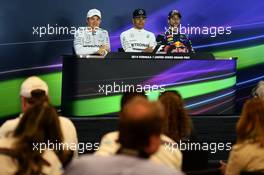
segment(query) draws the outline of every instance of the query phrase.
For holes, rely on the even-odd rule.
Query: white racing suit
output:
[[[156,43],[155,35],[151,32],[141,29],[132,28],[128,30],[123,32],[120,37],[121,41],[121,44],[125,52],[141,52],[145,49],[149,47],[153,48],[154,49],[157,44]]]
[[[94,54],[98,51],[100,46],[104,45],[108,45],[110,52],[110,45],[109,36],[107,31],[100,28],[96,29],[95,32],[92,32],[91,28],[87,27],[80,27],[76,32],[74,38],[74,49],[76,54],[79,55]]]

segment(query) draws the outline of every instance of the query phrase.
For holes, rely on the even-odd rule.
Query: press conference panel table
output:
[[[124,91],[135,91],[139,92],[143,90],[147,93],[149,100],[155,100],[158,98],[160,92],[167,90],[175,90],[179,91],[185,100],[186,107],[191,115],[228,115],[233,113],[235,105],[236,79],[236,59],[228,58],[215,59],[211,54],[186,54],[160,55],[136,53],[110,53],[104,58],[97,56],[81,57],[70,55],[63,55],[62,84],[62,111],[63,115],[80,117],[90,117],[115,116],[119,110],[121,96]]]

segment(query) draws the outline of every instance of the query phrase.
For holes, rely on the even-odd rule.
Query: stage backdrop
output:
[[[163,32],[167,26],[167,15],[170,10],[175,9],[179,10],[182,14],[182,25],[188,27],[196,27],[196,34],[192,33],[189,35],[193,43],[196,52],[211,52],[218,57],[238,57],[238,63],[237,67],[238,71],[237,82],[238,93],[237,104],[241,105],[245,99],[249,97],[251,90],[259,80],[264,79],[264,17],[263,12],[264,0],[233,0],[229,1],[225,0],[190,0],[186,1],[182,0],[144,1],[139,0],[129,1],[118,0],[112,1],[107,0],[89,1],[78,0],[74,1],[67,1],[59,0],[35,1],[31,0],[25,1],[16,0],[8,1],[0,0],[0,57],[1,61],[0,68],[0,117],[5,118],[20,113],[19,90],[20,84],[27,76],[34,75],[38,75],[49,83],[50,91],[50,95],[53,104],[59,108],[61,103],[61,67],[62,59],[61,54],[72,54],[73,36],[75,29],[81,26],[85,26],[86,14],[89,9],[94,8],[98,8],[102,13],[102,28],[107,29],[110,35],[112,50],[115,51],[120,47],[119,36],[121,32],[131,27],[131,14],[135,8],[144,8],[147,12],[148,16],[146,25],[146,29],[158,34]]]

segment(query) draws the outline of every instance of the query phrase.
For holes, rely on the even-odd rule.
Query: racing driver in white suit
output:
[[[74,39],[74,48],[76,55],[97,54],[104,56],[110,51],[110,45],[109,36],[107,31],[100,28],[99,27],[101,23],[101,12],[96,9],[92,9],[88,11],[87,16],[87,27],[81,27],[76,31]]]
[[[156,41],[155,36],[153,33],[146,30],[144,28],[146,20],[146,13],[144,9],[136,9],[133,13],[133,20],[134,27],[128,30],[123,32],[120,37],[121,41],[121,44],[125,52],[145,52],[149,53],[153,52],[154,49],[156,45]]]

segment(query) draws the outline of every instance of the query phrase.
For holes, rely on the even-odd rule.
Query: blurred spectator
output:
[[[20,121],[24,113],[29,109],[35,104],[38,103],[39,98],[32,98],[32,92],[37,90],[41,93],[39,94],[44,94],[43,98],[49,98],[48,95],[48,85],[44,81],[39,78],[35,76],[31,76],[24,81],[21,86],[20,93],[21,105],[22,111],[23,113],[18,117],[17,118],[6,121],[0,128],[0,138],[6,137],[9,134],[13,135],[12,134],[15,129]],[[63,142],[68,144],[69,145],[73,145],[73,144],[77,146],[78,142],[77,135],[75,127],[71,121],[68,118],[62,117],[60,115],[59,119],[62,131],[63,137]],[[76,157],[78,155],[78,151],[76,148],[75,150],[73,150]],[[53,125],[52,125],[48,127],[51,129]]]
[[[259,97],[263,99],[264,99],[264,81],[260,81],[256,87],[252,90],[252,95],[255,97]]]
[[[236,127],[237,135],[237,143],[232,147],[232,151],[230,153],[226,169],[226,175],[239,175],[243,171],[253,172],[254,171],[260,171],[264,172],[264,101],[258,97],[249,100],[245,103],[242,112],[242,114],[237,124],[237,129]]]
[[[160,136],[162,128],[163,116],[163,112],[161,104],[154,102],[152,103],[141,97],[135,97],[125,105],[120,114],[119,121],[119,132],[118,141],[121,145],[116,154],[112,156],[84,156],[79,159],[74,160],[72,164],[66,169],[66,175],[95,174],[105,175],[109,174],[136,175],[141,175],[152,174],[150,175],[183,174],[173,169],[157,165],[146,159],[153,154],[159,149],[160,143]]]
[[[51,149],[53,148],[48,149],[48,144],[57,144],[62,142],[63,138],[61,128],[57,114],[54,108],[49,104],[47,96],[40,90],[36,90],[31,92],[32,95],[31,100],[37,100],[23,115],[20,120],[15,130],[13,131],[12,136],[3,138],[0,139],[0,164],[1,174],[8,175],[31,175],[38,174],[57,175],[62,174],[62,167],[61,162],[66,163],[70,157],[70,152],[64,151],[63,149],[59,150]],[[44,148],[44,150],[40,150]]]
[[[167,135],[175,141],[178,141],[183,139],[187,139],[193,136],[191,135],[192,129],[192,123],[190,118],[187,114],[186,110],[185,110],[183,101],[180,94],[176,91],[165,91],[160,95],[159,100],[163,105],[165,109],[165,123],[163,129],[163,133]]]
[[[180,94],[176,91],[164,91],[159,97],[159,101],[163,104],[165,111],[165,120],[163,129],[163,133],[165,134],[179,144],[179,142],[184,142],[189,144],[192,143],[198,143],[199,141],[197,136],[193,128],[192,122],[185,109],[183,100]],[[190,150],[181,150],[183,156],[182,165],[182,170],[187,171],[200,170],[207,169],[208,163],[208,152],[201,150]]]
[[[147,99],[147,97],[145,93],[146,92],[124,92],[122,97],[121,100],[120,104],[121,108],[121,110],[123,109],[125,104],[126,104],[130,101],[135,97],[142,97],[146,99]]]
[[[171,145],[175,143],[173,140],[166,136],[167,135],[162,134],[161,136],[161,140],[162,142],[160,147],[158,151],[150,157],[151,160],[158,164],[164,165],[168,166],[172,168],[181,169],[182,159],[182,155],[178,148],[172,149]],[[104,135],[101,141],[99,149],[99,150],[94,154],[99,155],[107,156],[115,154],[120,147],[120,144],[116,142],[119,136],[119,132],[115,131]],[[123,110],[124,106],[136,97],[141,97],[146,99],[147,98],[144,94],[140,93],[132,92],[128,92],[130,93],[124,93],[124,94],[121,100],[121,111]]]

